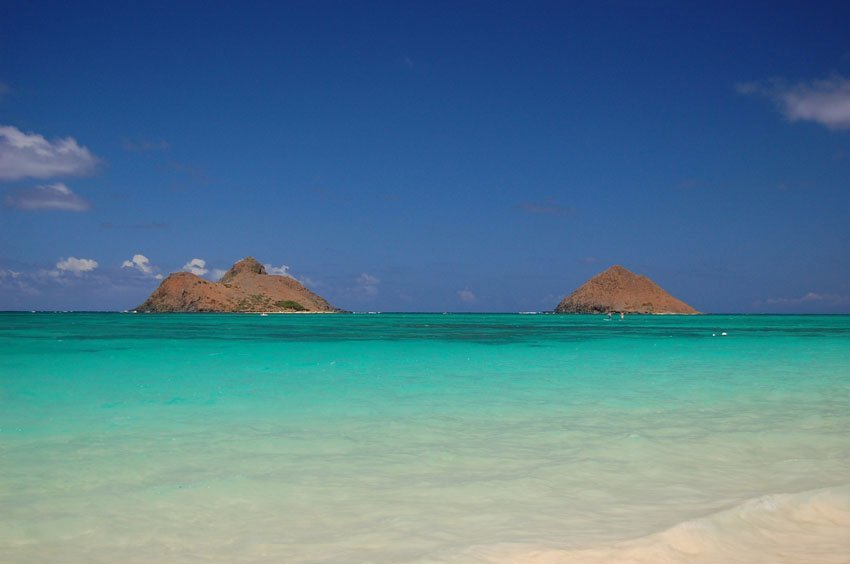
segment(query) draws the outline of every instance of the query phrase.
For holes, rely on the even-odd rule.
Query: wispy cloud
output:
[[[850,296],[835,294],[826,294],[813,292],[809,292],[802,296],[794,298],[770,298],[763,301],[768,305],[782,305],[797,306],[807,304],[814,304],[833,305],[837,306],[850,304]]]
[[[290,267],[287,265],[283,265],[276,267],[270,264],[265,264],[263,265],[266,270],[268,274],[274,275],[278,275],[287,277],[294,278],[289,271],[290,271]]]
[[[784,116],[790,121],[813,121],[833,130],[850,129],[850,80],[839,75],[835,75],[830,78],[790,84],[778,79],[765,82],[743,82],[735,85],[736,92],[743,95],[757,95],[765,97],[773,101]]]
[[[100,265],[96,259],[71,256],[49,265],[20,262],[0,266],[0,299],[5,304],[34,310],[32,300],[36,295],[44,303],[52,303],[49,307],[66,309],[83,294],[88,295],[97,302],[105,305],[110,297],[120,296],[120,302],[109,307],[125,307],[133,303],[141,293],[150,291],[152,283],[161,278],[144,256],[133,256],[134,268]],[[137,269],[137,264],[147,268]],[[144,273],[148,268],[150,273]]]
[[[477,297],[475,293],[468,289],[464,289],[457,291],[458,298],[463,302],[467,303],[471,303],[477,301]]]
[[[379,290],[378,286],[380,283],[380,279],[365,272],[355,279],[359,290],[364,294],[371,297],[377,295]]]
[[[73,137],[59,138],[49,141],[41,135],[33,133],[25,133],[12,126],[0,126],[0,180],[14,180],[28,177],[37,178],[48,178],[57,176],[82,175],[91,173],[99,163],[99,159],[93,155],[89,149],[80,145]]]
[[[314,287],[323,285],[308,277],[304,276],[296,276],[292,274],[290,266],[281,264],[281,266],[277,267],[271,264],[267,263],[263,265],[268,274],[288,277],[298,281],[298,282],[307,287]]]
[[[135,254],[132,259],[123,261],[122,266],[121,264],[122,269],[129,269],[150,277],[157,279],[162,279],[162,275],[156,272],[157,268],[152,265],[147,257],[141,254]]]
[[[89,202],[75,193],[62,182],[48,185],[41,185],[33,187],[16,189],[7,194],[4,200],[5,206],[30,211],[46,211],[55,210],[79,212],[86,211],[91,207]]]
[[[84,273],[94,271],[98,266],[98,262],[92,259],[78,258],[72,256],[65,259],[61,259],[56,264],[56,269],[61,272],[68,272],[77,276],[81,275]]]
[[[182,266],[182,270],[200,276],[206,275],[209,271],[206,267],[206,260],[198,258],[194,258]]]
[[[532,214],[556,216],[566,216],[574,214],[576,211],[575,207],[557,204],[553,199],[548,199],[542,202],[522,202],[517,205],[517,208],[526,213]]]
[[[11,294],[18,293],[24,295],[36,295],[40,292],[33,286],[32,282],[33,276],[28,273],[3,268],[0,272],[0,289],[3,289],[7,296]]]

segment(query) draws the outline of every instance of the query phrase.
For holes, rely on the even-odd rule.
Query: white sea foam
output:
[[[581,549],[563,549],[520,544],[507,544],[475,547],[434,558],[423,558],[422,562],[510,564],[522,563],[529,564],[747,564],[761,563],[782,564],[850,564],[850,485],[791,494],[777,494],[758,497],[726,510],[677,524],[666,530],[637,539]]]

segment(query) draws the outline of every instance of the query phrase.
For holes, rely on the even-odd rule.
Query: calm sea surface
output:
[[[850,316],[628,316],[622,321],[601,316],[416,314],[340,315],[192,315],[0,313],[0,562],[31,563],[299,562],[592,563],[603,562],[850,563]]]

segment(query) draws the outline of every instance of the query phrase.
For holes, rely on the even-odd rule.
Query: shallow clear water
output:
[[[233,315],[0,314],[0,562],[850,562],[850,316],[634,316],[610,321],[601,316],[384,314],[376,315]]]

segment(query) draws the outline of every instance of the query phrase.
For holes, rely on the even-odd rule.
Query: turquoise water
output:
[[[374,315],[0,314],[0,562],[850,562],[850,316],[631,316],[622,321],[599,316],[386,314]]]

